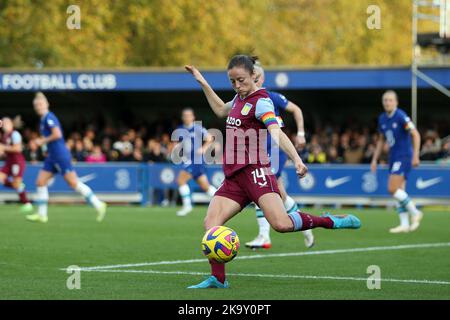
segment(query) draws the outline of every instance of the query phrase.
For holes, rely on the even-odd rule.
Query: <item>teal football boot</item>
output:
[[[361,227],[361,223],[359,219],[355,216],[350,214],[346,215],[333,215],[327,212],[321,216],[325,217],[329,217],[333,222],[333,229],[358,229]]]
[[[202,289],[215,288],[224,289],[229,288],[229,286],[228,281],[224,280],[226,281],[222,284],[220,281],[218,281],[216,277],[211,275],[211,276],[206,279],[197,285],[189,286],[188,289]]]

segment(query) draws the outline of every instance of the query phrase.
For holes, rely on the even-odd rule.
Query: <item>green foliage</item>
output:
[[[66,27],[68,0],[2,0],[0,4],[0,67],[32,67],[37,66],[75,68],[163,66],[180,66],[191,63],[205,67],[223,67],[231,55],[239,52],[258,54],[266,66],[287,65],[291,66],[365,64],[375,65],[406,64],[410,62],[411,0],[403,0],[219,0],[208,1],[196,0],[132,0],[128,1],[108,0],[83,0],[76,3],[81,9],[81,30],[70,30]],[[377,4],[381,9],[382,30],[369,30],[366,25],[368,15],[366,11],[370,4]]]

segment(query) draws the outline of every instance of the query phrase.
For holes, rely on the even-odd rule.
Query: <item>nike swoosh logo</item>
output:
[[[427,180],[423,180],[423,178],[421,177],[416,181],[416,185],[417,189],[425,189],[437,184],[441,182],[443,178],[439,177]]]
[[[79,180],[80,181],[84,183],[88,182],[95,179],[96,177],[96,173],[91,173],[93,174],[89,174],[78,178]]]
[[[330,189],[333,188],[334,188],[347,182],[351,180],[351,176],[348,176],[344,177],[336,179],[332,179],[331,177],[327,177],[325,182],[325,186]]]

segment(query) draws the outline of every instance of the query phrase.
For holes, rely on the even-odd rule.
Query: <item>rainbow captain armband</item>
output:
[[[275,112],[269,111],[262,115],[260,119],[264,124],[267,127],[273,124],[278,124],[277,118],[276,117],[274,113]]]
[[[415,129],[415,125],[414,124],[411,120],[407,119],[410,121],[406,121],[404,125],[404,129],[408,131]]]

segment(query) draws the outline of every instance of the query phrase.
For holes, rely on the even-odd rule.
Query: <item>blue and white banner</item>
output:
[[[289,194],[299,195],[324,196],[344,196],[367,197],[385,197],[389,195],[387,188],[388,180],[388,172],[387,167],[379,167],[376,173],[372,173],[368,165],[309,165],[309,172],[305,178],[299,180],[297,177],[293,168],[287,168],[283,176],[286,187]],[[450,198],[450,167],[426,166],[422,166],[419,168],[413,169],[408,179],[406,189],[411,196],[420,197]]]
[[[112,90],[116,89],[117,85],[116,75],[108,73],[5,73],[0,75],[0,90],[7,91],[45,91],[68,90],[82,91],[85,90]]]
[[[157,163],[149,165],[148,170],[148,186],[153,188],[168,189],[178,189],[177,178],[179,173],[182,169],[182,165],[175,165],[168,163],[167,164],[161,163]],[[208,177],[210,183],[217,187],[221,185],[224,179],[224,174],[221,165],[207,165],[206,168],[206,173]],[[192,190],[199,190],[198,186],[194,181],[190,180],[189,184]]]
[[[141,164],[113,163],[115,164],[75,164],[74,167],[80,180],[92,188],[95,192],[102,193],[134,193],[141,192],[141,179],[143,172]],[[36,191],[35,183],[38,173],[43,165],[27,165],[24,177],[24,182],[27,187],[27,191]],[[72,190],[63,179],[61,175],[57,175],[50,181],[49,188],[49,192],[72,192]],[[3,192],[12,190],[1,186],[0,191]]]
[[[197,91],[201,89],[191,75],[181,69],[174,71],[140,71],[106,72],[102,71],[80,72],[0,72],[0,91],[115,91]],[[410,88],[411,82],[411,69],[406,67],[390,68],[309,69],[289,70],[266,70],[266,87],[270,89],[286,89],[290,90],[307,89],[376,89],[399,88]],[[225,70],[213,71],[206,70],[202,73],[215,90],[232,90]],[[450,68],[422,68],[423,72],[446,87],[450,87]],[[418,88],[430,88],[429,84],[419,79]]]
[[[288,194],[295,196],[307,195],[312,196],[375,197],[385,197],[389,195],[387,189],[388,174],[387,167],[379,167],[376,174],[371,173],[368,165],[308,165],[309,172],[305,178],[299,180],[293,167],[287,167],[282,175]],[[177,189],[177,177],[182,167],[170,164],[111,163],[112,164],[74,164],[75,169],[80,179],[98,193],[114,193],[121,194],[141,193],[145,194],[149,189]],[[450,167],[442,167],[435,165],[424,165],[419,168],[413,169],[407,183],[407,190],[410,195],[416,197],[450,199]],[[206,170],[209,180],[214,186],[219,187],[223,181],[224,177],[221,165],[206,166]],[[37,175],[42,166],[36,164],[27,166],[24,181],[29,191],[34,191]],[[70,192],[71,190],[60,175],[56,175],[49,185],[49,192]],[[193,191],[200,190],[194,181],[190,181],[190,185]],[[13,191],[0,185],[0,192],[11,192]]]
[[[291,195],[326,196],[385,197],[389,195],[387,190],[388,174],[387,167],[380,166],[375,174],[371,172],[369,165],[308,165],[309,172],[305,178],[299,180],[293,167],[287,167],[282,175],[287,191]],[[443,167],[432,165],[424,165],[419,168],[412,170],[407,183],[407,190],[410,195],[417,197],[450,198],[450,167]],[[169,164],[156,164],[149,167],[149,186],[157,188],[177,188],[176,178],[182,167]],[[221,166],[206,166],[207,175],[211,183],[217,187],[222,183],[224,177]],[[192,180],[189,185],[195,190],[200,190]]]

